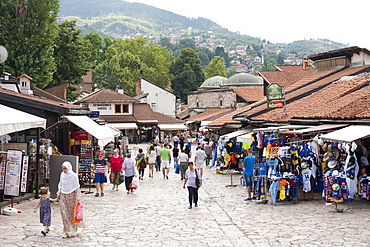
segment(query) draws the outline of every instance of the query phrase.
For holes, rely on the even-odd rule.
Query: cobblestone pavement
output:
[[[86,227],[79,229],[78,237],[67,239],[62,239],[62,225],[59,206],[52,204],[52,221],[51,232],[45,237],[41,235],[42,226],[39,222],[38,213],[32,212],[38,200],[30,200],[16,205],[17,209],[22,212],[14,216],[0,215],[0,241],[2,247],[11,246],[370,246],[369,223],[370,204],[366,201],[359,200],[341,205],[344,209],[343,213],[332,212],[333,206],[325,206],[324,201],[317,195],[315,200],[299,202],[298,204],[286,203],[280,203],[276,206],[254,202],[244,202],[245,190],[240,184],[240,175],[233,175],[234,182],[238,187],[225,187],[230,183],[230,174],[216,174],[214,170],[206,168],[204,176],[204,185],[200,190],[199,208],[188,209],[187,198],[187,190],[183,189],[179,175],[175,174],[172,169],[168,180],[163,178],[158,171],[153,178],[149,178],[147,172],[137,191],[132,194],[125,194],[124,185],[120,185],[120,191],[111,191],[111,185],[107,183],[105,197],[96,197],[92,194],[83,194],[82,201],[85,206],[84,214]]]

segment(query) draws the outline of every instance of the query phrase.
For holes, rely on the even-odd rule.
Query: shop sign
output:
[[[28,156],[24,156],[23,159],[22,175],[21,180],[21,192],[26,192],[27,186],[28,167],[29,163],[29,158]]]
[[[309,60],[304,60],[302,64],[302,69],[305,70],[309,70],[310,68],[310,64]]]
[[[99,118],[100,116],[100,111],[92,111],[90,114],[90,118]]]
[[[7,160],[5,178],[5,182],[4,195],[15,196],[19,196],[20,180],[21,173],[22,157],[22,151],[18,150],[8,150],[7,153]]]
[[[281,87],[277,84],[270,84],[267,88],[267,98],[268,100],[281,99],[283,98],[282,87]]]
[[[284,106],[284,102],[280,101],[276,101],[278,102],[268,102],[268,108],[272,109],[275,108],[283,108]]]

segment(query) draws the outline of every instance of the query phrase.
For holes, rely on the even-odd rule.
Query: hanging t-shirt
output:
[[[269,171],[268,175],[269,179],[272,175],[276,175],[276,169],[278,165],[278,159],[274,158],[270,159],[267,162],[267,163],[269,166]]]
[[[259,175],[264,176],[268,175],[267,174],[267,164],[265,163],[260,163],[259,166]]]
[[[8,135],[4,135],[0,137],[0,139],[1,143],[8,143],[11,139],[12,138]]]
[[[345,169],[345,173],[348,191],[348,195],[349,199],[353,199],[353,198],[357,192],[357,176],[359,168],[358,169],[357,161],[355,156],[349,156],[348,154],[346,161],[344,171]]]
[[[312,170],[307,168],[302,170],[303,184],[303,190],[304,192],[308,192],[311,191],[311,182]]]

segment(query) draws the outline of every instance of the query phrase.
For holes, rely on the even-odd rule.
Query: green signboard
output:
[[[268,100],[283,99],[282,87],[281,87],[277,84],[270,84],[267,88],[267,98]]]

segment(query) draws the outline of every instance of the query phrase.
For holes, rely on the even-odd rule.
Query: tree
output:
[[[88,54],[87,61],[91,63],[93,70],[96,66],[98,62],[99,63],[102,62],[102,58],[101,54],[103,49],[102,40],[98,33],[94,32],[96,33],[89,33],[82,37],[86,42],[88,50]]]
[[[51,82],[53,77],[53,73],[56,68],[53,57],[53,49],[54,41],[57,35],[57,31],[55,22],[59,11],[59,0],[9,0],[5,1],[0,1],[0,44],[5,46],[8,51],[8,58],[4,65],[6,71],[16,76],[26,74],[34,78],[33,84],[38,87],[43,88]]]
[[[116,47],[112,46],[107,49],[107,59],[100,64],[96,67],[94,79],[98,86],[114,90],[117,88],[121,88],[125,90],[128,94],[135,94],[135,84],[136,80],[140,77],[140,73],[139,69],[140,65],[140,60],[138,56],[133,54],[128,51],[117,52]]]
[[[205,74],[205,79],[207,79],[216,76],[220,76],[227,77],[227,71],[228,71],[225,65],[225,62],[223,58],[218,56],[215,56],[211,61],[206,68],[204,72]]]
[[[230,67],[230,59],[228,54],[226,52],[225,54],[224,47],[222,46],[218,46],[215,51],[215,56],[219,56],[224,58],[226,65],[227,68]]]
[[[76,20],[72,21],[65,21],[57,26],[58,32],[58,37],[55,41],[54,57],[57,68],[53,76],[54,80],[49,86],[56,86],[67,83],[69,85],[82,83],[83,81],[82,77],[92,68],[91,64],[87,61],[89,57],[90,52],[90,48],[91,42],[87,39],[83,39],[80,35],[80,30],[75,28]]]
[[[181,50],[179,55],[173,62],[170,68],[170,72],[175,76],[172,82],[172,87],[174,94],[179,96],[182,102],[187,102],[187,93],[196,90],[204,80],[204,75],[201,66],[201,62],[199,58],[193,49],[189,48],[185,48]]]
[[[138,78],[142,77],[154,84],[163,88],[167,87],[174,76],[168,71],[173,57],[171,53],[165,48],[148,41],[148,39],[143,37],[139,37],[135,39],[125,39],[127,40],[117,39],[112,44],[110,39],[105,41],[106,46],[103,48],[105,60],[97,66],[94,75],[93,80],[97,85],[114,90],[118,87],[122,87],[127,93],[135,94],[135,84]]]

